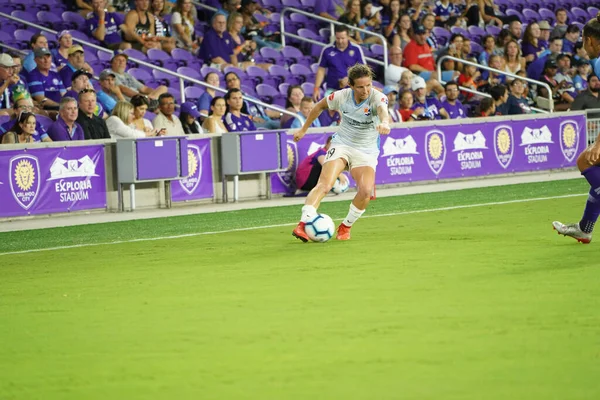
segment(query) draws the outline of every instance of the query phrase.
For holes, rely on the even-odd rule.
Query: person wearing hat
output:
[[[32,97],[36,102],[40,104],[42,108],[47,109],[57,110],[62,96],[66,93],[66,89],[63,84],[62,79],[58,73],[51,70],[52,60],[51,53],[48,48],[39,48],[34,51],[35,60],[37,67],[28,74],[28,87]]]
[[[49,48],[47,39],[42,32],[34,34],[30,39],[29,46],[32,52],[29,52],[23,60],[23,67],[28,73],[35,69],[37,65],[35,61],[35,50],[41,48]],[[52,61],[51,68],[52,72],[57,70],[56,66]]]
[[[3,53],[5,54],[0,54],[0,111],[10,109],[11,107],[10,100],[10,92],[8,88],[13,85],[19,83],[19,76],[14,74],[13,65],[14,67],[13,58],[9,54]]]
[[[552,28],[548,22],[548,21],[543,20],[538,22],[538,23],[540,30],[540,38],[539,36],[538,42],[539,46],[545,49],[548,49],[550,37],[551,30]]]
[[[69,30],[63,30],[57,34],[58,44],[58,48],[53,49],[51,50],[54,62],[57,66],[57,70],[60,71],[68,62],[68,52],[70,48],[73,44],[72,36]]]
[[[121,52],[117,52],[111,60],[111,67],[110,71],[115,77],[115,82],[119,87],[126,101],[130,101],[130,98],[138,94],[146,95],[151,99],[156,101],[160,95],[167,92],[167,87],[163,85],[153,89],[145,85],[130,74],[125,71],[127,64],[128,57],[126,53]]]
[[[97,92],[97,100],[108,113],[112,113],[114,107],[118,101],[127,101],[120,88],[116,83],[116,79],[115,75],[112,71],[107,69],[101,72],[99,76],[99,81],[101,90]]]
[[[348,68],[356,64],[366,64],[361,46],[355,44],[350,42],[348,27],[344,25],[335,25],[335,40],[333,44],[323,48],[320,57],[319,66],[316,74],[314,87],[313,98],[315,101],[319,101],[319,89],[324,81],[327,87],[326,97],[331,91],[342,89],[348,86],[348,79],[347,72]]]
[[[426,84],[425,80],[420,76],[415,76],[411,83],[411,87],[414,97],[414,103],[411,109],[415,110],[416,118],[414,119],[428,119],[432,120],[441,119],[448,119],[449,115],[437,98],[433,97],[427,97]],[[420,113],[416,115],[416,110],[424,110]]]
[[[185,102],[181,104],[179,117],[183,130],[185,134],[200,134],[204,133],[203,129],[199,122],[200,114],[196,104],[192,102]]]
[[[590,64],[588,60],[582,59],[575,59],[573,62],[573,66],[575,67],[577,72],[573,79],[573,85],[578,94],[587,90],[588,86],[588,77],[590,73]]]
[[[68,89],[71,85],[72,77],[75,72],[82,69],[87,70],[89,73],[94,71],[86,64],[85,60],[85,56],[83,47],[79,45],[74,45],[69,48],[68,53],[68,62],[64,67],[60,69],[59,74],[63,81],[64,86]]]
[[[81,69],[74,72],[72,79],[71,87],[70,88],[65,95],[65,97],[71,97],[78,100],[80,93],[85,90],[94,90],[90,80],[93,78],[93,75],[84,69]],[[103,105],[97,100],[97,105],[96,109],[95,114],[105,119],[107,116],[104,111]]]
[[[103,46],[113,50],[123,50],[131,48],[131,44],[123,40],[123,34],[127,29],[125,24],[117,24],[123,18],[118,16],[113,12],[106,11],[107,0],[92,0],[91,4],[93,10],[87,16],[85,24],[85,32],[89,35],[100,41]]]
[[[557,74],[558,66],[556,61],[549,59],[544,66],[544,71],[540,81],[548,84],[553,92],[549,93],[546,87],[539,85],[538,90],[538,96],[545,98],[552,96],[554,103],[554,111],[566,111],[570,106],[574,99],[566,90],[569,89],[569,82],[565,80],[558,81],[556,78]]]
[[[431,47],[426,43],[427,37],[427,29],[422,25],[418,25],[414,30],[414,38],[408,43],[404,49],[404,66],[409,69],[415,74],[420,76],[427,80],[430,78],[435,68],[434,56]]]
[[[398,87],[393,85],[388,85],[383,88],[383,93],[387,96],[388,100],[388,112],[392,123],[402,122],[402,117],[399,112],[396,106],[398,98]]]

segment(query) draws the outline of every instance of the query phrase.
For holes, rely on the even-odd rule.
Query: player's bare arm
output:
[[[323,111],[328,109],[327,99],[323,98],[315,105],[307,117],[306,121],[301,128],[294,133],[294,141],[298,142],[305,135],[307,130],[311,125],[319,116]]]
[[[388,111],[387,104],[382,104],[377,107],[378,116],[379,116],[381,123],[376,126],[376,129],[380,135],[381,134],[385,135],[390,133],[391,128],[390,127],[390,119]]]

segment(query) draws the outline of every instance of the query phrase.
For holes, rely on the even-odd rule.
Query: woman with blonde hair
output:
[[[227,30],[233,39],[235,47],[234,50],[234,54],[237,58],[237,61],[243,65],[243,69],[245,69],[249,66],[255,64],[253,59],[255,51],[257,50],[257,43],[253,40],[245,40],[242,33],[244,27],[242,14],[233,11],[227,18]],[[267,71],[272,64],[266,63],[260,63],[255,65]]]
[[[228,131],[223,122],[223,116],[225,115],[227,107],[225,101],[223,97],[214,97],[211,102],[210,109],[209,117],[205,118],[202,127],[207,133],[227,133]]]
[[[134,106],[130,103],[123,101],[118,101],[114,108],[111,116],[105,121],[112,138],[140,138],[152,136],[156,136],[160,133],[153,130],[148,132],[142,131],[131,127],[130,125],[133,121],[134,117]],[[160,134],[164,135],[166,132],[163,130]]]
[[[505,44],[504,49],[504,57],[505,71],[510,73],[515,74],[521,70],[525,70],[525,59],[521,56],[521,52],[520,47],[517,41],[512,39]],[[510,82],[514,78],[506,76],[506,83]]]
[[[171,19],[172,33],[173,37],[175,38],[177,47],[186,49],[193,52],[199,48],[199,44],[195,36],[195,15],[193,11],[193,6],[191,0],[177,0]]]

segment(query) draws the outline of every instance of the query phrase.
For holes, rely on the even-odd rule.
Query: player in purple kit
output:
[[[356,64],[366,64],[362,49],[359,45],[354,44],[349,41],[348,27],[344,25],[335,27],[335,43],[324,48],[321,53],[319,62],[319,66],[316,74],[313,97],[315,101],[319,101],[319,89],[324,80],[327,86],[326,96],[332,91],[344,88],[348,86],[348,78],[347,74],[348,68]]]
[[[257,130],[253,122],[248,115],[241,113],[243,102],[242,94],[241,90],[233,88],[229,90],[224,97],[227,105],[227,112],[223,117],[223,121],[229,132],[252,131]]]
[[[466,113],[462,104],[458,99],[459,93],[458,84],[452,80],[445,85],[446,100],[441,104],[442,108],[448,113],[450,119],[459,119],[467,117]]]
[[[35,61],[38,66],[29,73],[28,78],[29,91],[33,99],[40,103],[43,108],[56,109],[59,105],[61,98],[66,92],[60,75],[56,72],[50,70],[52,62],[51,52],[46,48],[39,48],[34,51]]]
[[[429,120],[440,119],[448,119],[449,115],[436,97],[427,97],[425,80],[419,76],[415,76],[411,83],[411,88],[414,93],[414,103],[412,107],[413,110],[420,108],[424,108],[424,113],[417,116],[420,119]]]
[[[348,69],[349,87],[332,93],[327,97],[318,102],[308,116],[303,126],[294,133],[294,140],[298,141],[304,136],[314,120],[325,110],[334,109],[341,111],[343,115],[339,129],[332,138],[331,146],[327,153],[317,185],[309,193],[302,209],[301,220],[292,235],[304,242],[309,240],[304,228],[307,222],[313,219],[317,214],[317,209],[324,196],[330,192],[335,181],[343,170],[348,168],[357,184],[357,192],[350,206],[349,213],[339,227],[337,235],[337,240],[349,240],[351,227],[364,212],[369,203],[375,180],[375,173],[379,152],[379,135],[390,133],[387,96],[372,87],[373,72],[367,65],[357,64]]]
[[[591,186],[585,209],[582,217],[579,223],[564,224],[558,221],[553,221],[553,227],[559,234],[572,237],[579,242],[587,244],[591,242],[593,229],[600,213],[600,134],[594,144],[587,147],[579,156],[577,160],[577,165],[582,174]],[[584,46],[591,59],[600,58],[600,12],[597,17],[592,19],[584,26],[583,33],[583,40]]]

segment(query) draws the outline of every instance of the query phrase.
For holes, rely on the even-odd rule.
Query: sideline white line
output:
[[[0,256],[11,255],[34,253],[38,252],[70,249],[87,247],[109,245],[151,241],[176,239],[199,236],[248,231],[253,230],[274,228],[279,227],[294,226],[298,222],[290,223],[241,228],[219,231],[202,232],[160,237],[131,239],[110,242],[77,244],[77,245],[62,246],[47,248],[24,250],[20,251],[0,253]],[[361,218],[373,218],[395,216],[453,210],[471,208],[512,204],[539,201],[576,197],[587,195],[587,193],[583,194],[574,194],[546,197],[504,201],[444,207],[429,209],[415,210],[373,215],[367,215]]]

